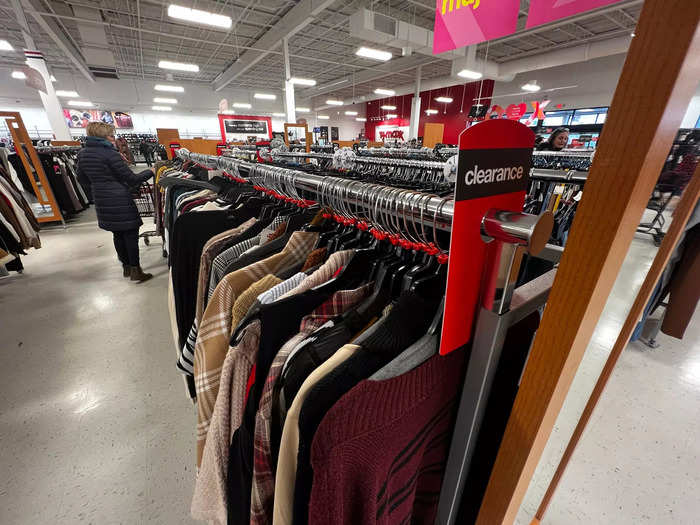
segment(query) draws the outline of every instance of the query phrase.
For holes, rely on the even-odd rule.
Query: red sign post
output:
[[[506,211],[522,212],[532,159],[535,134],[529,128],[513,120],[493,119],[473,126],[460,134],[454,211],[450,249],[447,286],[440,350],[440,354],[445,355],[470,341],[476,309],[479,303],[482,284],[493,280],[499,243],[487,243],[481,237],[481,224],[484,216],[491,208]]]

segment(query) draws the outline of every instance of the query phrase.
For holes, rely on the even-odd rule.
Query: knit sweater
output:
[[[410,372],[386,381],[363,381],[346,394],[325,416],[314,437],[312,451],[313,482],[309,507],[309,523],[336,524],[392,524],[405,523],[434,524],[453,425],[454,411],[459,393],[465,352],[461,349],[446,356],[437,355]]]

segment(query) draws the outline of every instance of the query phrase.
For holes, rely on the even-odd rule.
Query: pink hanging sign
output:
[[[613,4],[621,0],[531,0],[530,5],[526,28],[537,26],[575,15],[583,12]]]
[[[436,0],[436,10],[434,32],[433,53],[438,54],[458,48],[509,35],[516,31],[519,6],[519,0]]]

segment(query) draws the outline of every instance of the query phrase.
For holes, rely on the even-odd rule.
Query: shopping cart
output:
[[[140,186],[132,190],[132,195],[140,217],[154,217],[154,223],[155,221],[154,190],[154,186],[147,182],[143,182]],[[141,232],[139,237],[143,238],[146,245],[150,245],[150,237],[158,235],[155,230],[150,230],[145,232]]]

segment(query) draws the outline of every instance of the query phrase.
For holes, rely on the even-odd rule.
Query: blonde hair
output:
[[[115,128],[113,125],[101,122],[89,122],[86,128],[86,135],[95,137],[106,138],[110,136],[115,134]]]

